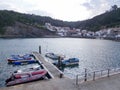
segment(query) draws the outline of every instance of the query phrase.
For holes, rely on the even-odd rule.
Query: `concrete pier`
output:
[[[63,73],[52,64],[46,61],[45,60],[42,56],[40,56],[42,55],[37,52],[33,52],[33,54],[38,61],[40,61],[41,64],[42,62],[42,66],[43,64],[48,71],[48,73],[49,71],[52,76],[52,78],[59,78],[61,76],[59,75]]]
[[[51,79],[42,80],[28,83],[22,84],[17,85],[9,87],[0,88],[0,90],[120,90],[120,74],[118,74],[108,77],[101,78],[94,81],[87,81],[83,83],[77,85],[75,84],[75,80],[70,79],[64,76],[65,77],[61,78],[59,76],[61,72],[58,69],[48,62],[44,60],[44,59],[39,53],[35,52],[33,52],[33,53],[37,60],[41,60],[39,61],[43,63],[43,64],[53,76],[53,78]]]

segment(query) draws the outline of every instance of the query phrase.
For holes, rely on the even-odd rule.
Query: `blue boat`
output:
[[[79,64],[79,59],[77,58],[70,58],[66,60],[61,60],[61,64],[67,66],[72,65]],[[58,65],[58,61],[52,63],[55,65]]]
[[[11,62],[17,61],[30,60],[33,58],[31,54],[26,54],[22,56],[18,55],[11,55],[11,57],[7,59],[8,61],[8,63],[13,63]]]
[[[12,64],[17,65],[30,64],[39,62],[36,60],[20,60],[18,61],[13,61]]]

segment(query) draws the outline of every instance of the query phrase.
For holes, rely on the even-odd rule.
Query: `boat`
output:
[[[51,59],[56,60],[60,57],[53,53],[46,53],[46,55],[45,56]]]
[[[79,64],[79,59],[77,58],[70,58],[66,60],[61,60],[61,65],[67,66],[70,65],[74,65]],[[58,65],[58,61],[52,63],[55,65]]]
[[[18,60],[16,61],[12,61],[11,64],[15,65],[19,65],[28,64],[37,63],[39,61],[35,60]]]
[[[44,79],[46,77],[47,71],[43,69],[39,70],[38,70],[31,72],[20,73],[14,74],[11,75],[10,78],[9,77],[6,81],[6,86],[10,86],[18,84],[20,84],[28,82],[37,80],[42,79]]]
[[[14,74],[24,73],[27,72],[31,72],[43,69],[39,66],[34,66],[32,67],[23,69],[19,69],[15,71],[14,70]]]
[[[9,64],[10,63],[11,63],[15,61],[27,60],[31,60],[33,58],[31,54],[27,54],[23,55],[11,55],[11,57],[7,59]]]
[[[64,60],[63,59],[62,64],[67,66],[68,65],[72,65],[79,64],[79,59],[77,58],[69,58],[68,60]]]
[[[62,61],[63,60],[65,56],[52,53],[46,53],[45,56],[53,60],[58,60],[60,57]]]

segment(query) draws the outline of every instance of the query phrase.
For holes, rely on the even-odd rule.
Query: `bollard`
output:
[[[63,76],[63,73],[60,73],[60,78],[64,77]]]
[[[58,62],[58,68],[61,69],[62,65],[61,57],[59,55]]]

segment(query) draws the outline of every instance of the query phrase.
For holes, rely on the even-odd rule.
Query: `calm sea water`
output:
[[[46,52],[53,52],[58,54],[62,54],[66,56],[66,58],[70,58],[75,57],[80,59],[79,66],[71,67],[66,67],[64,70],[65,75],[70,77],[74,74],[82,73],[84,72],[84,68],[87,68],[89,71],[100,70],[111,68],[120,68],[120,42],[118,42],[107,40],[88,39],[70,38],[33,38],[29,39],[0,39],[0,87],[4,86],[5,82],[4,82],[10,75],[13,71],[19,68],[24,68],[29,67],[32,65],[38,65],[36,64],[26,65],[22,66],[18,66],[8,65],[6,59],[12,54],[24,54],[29,53],[34,51],[38,51],[39,45],[41,45],[42,49],[42,55],[44,56]]]

